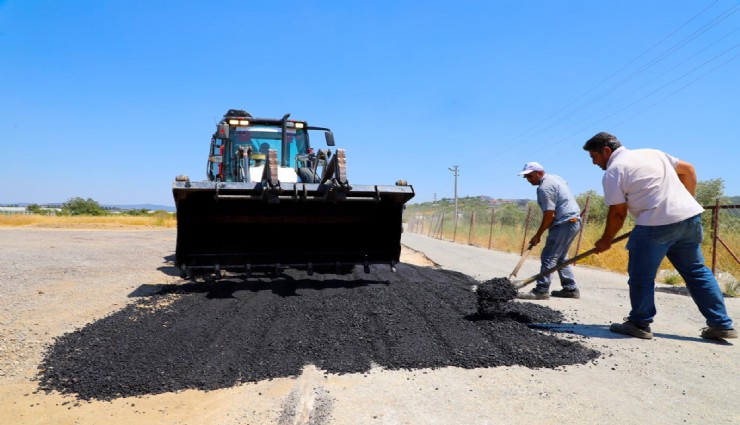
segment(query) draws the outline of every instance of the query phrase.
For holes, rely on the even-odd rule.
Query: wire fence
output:
[[[456,218],[454,212],[414,212],[407,215],[407,231],[442,240],[494,250],[513,252],[523,254],[529,241],[541,223],[542,213],[536,203],[531,202],[524,206],[509,204],[496,207],[461,209]],[[704,207],[703,219],[705,236],[702,246],[706,264],[711,268],[727,295],[740,295],[740,216],[740,205],[722,205],[718,204]],[[569,258],[592,248],[603,232],[604,225],[603,216],[589,217],[589,198],[586,198],[581,212],[582,224],[581,230],[571,246]],[[625,249],[612,249],[597,256],[590,256],[580,261],[585,264],[616,271],[627,271],[628,255]],[[666,283],[675,283],[680,279],[669,261],[665,260],[661,267],[661,278]],[[635,225],[630,216],[623,229],[630,229]],[[540,243],[532,252],[535,256],[540,253],[544,243]],[[620,242],[618,246],[624,246],[625,242]]]
[[[710,262],[712,271],[719,281],[726,287],[731,286],[738,287],[738,280],[740,280],[740,258],[738,254],[740,250],[740,205],[720,205],[718,201],[714,206],[705,207],[704,220],[707,221],[707,215],[711,216],[709,237],[705,239],[705,247],[709,239],[711,258]]]

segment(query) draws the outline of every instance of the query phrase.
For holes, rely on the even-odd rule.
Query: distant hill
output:
[[[173,206],[169,206],[150,204],[138,204],[134,205],[100,205],[107,209],[117,209],[124,210],[141,209],[145,209],[154,211],[157,210],[162,210],[170,212],[175,212],[176,208]]]
[[[511,203],[524,207],[533,200],[527,199],[500,199],[481,195],[483,196],[474,196],[458,197],[458,207],[461,209],[481,207],[497,207],[504,204]],[[439,208],[448,208],[454,205],[454,199],[447,198],[443,198],[433,202],[427,202],[411,203],[407,204],[406,208],[411,211],[424,210]]]

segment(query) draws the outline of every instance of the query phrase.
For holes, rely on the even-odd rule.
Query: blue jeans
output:
[[[548,234],[545,245],[541,254],[541,273],[553,267],[566,261],[569,248],[572,242],[580,229],[580,220],[573,222],[568,221],[549,227]],[[569,265],[557,271],[558,273],[562,287],[567,290],[575,290],[577,288],[572,269]],[[534,292],[549,292],[550,282],[550,275],[538,278]]]
[[[656,314],[655,299],[655,278],[661,262],[667,256],[685,282],[689,293],[710,327],[724,329],[732,328],[733,324],[727,313],[722,292],[710,269],[705,264],[700,244],[703,238],[703,228],[700,215],[673,224],[658,226],[635,226],[627,244],[629,252],[629,266],[628,264],[630,298],[632,307],[628,319],[640,325],[652,323]]]

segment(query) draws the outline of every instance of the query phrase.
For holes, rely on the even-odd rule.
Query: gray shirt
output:
[[[555,218],[552,225],[556,225],[580,216],[580,209],[574,196],[567,184],[562,178],[556,175],[546,173],[542,178],[537,189],[537,202],[543,212],[555,210]]]

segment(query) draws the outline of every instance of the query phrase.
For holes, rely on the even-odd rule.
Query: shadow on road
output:
[[[571,333],[583,336],[589,337],[609,339],[619,339],[632,338],[634,337],[610,332],[609,325],[593,324],[535,324],[531,327],[561,333]],[[653,332],[654,338],[662,338],[688,342],[707,343],[723,345],[734,345],[724,340],[710,340],[699,337],[695,337]]]

